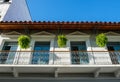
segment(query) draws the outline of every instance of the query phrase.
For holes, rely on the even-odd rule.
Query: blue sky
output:
[[[120,21],[120,0],[27,0],[27,1],[30,11],[33,21],[104,21],[102,22],[107,21],[113,21],[117,22]]]

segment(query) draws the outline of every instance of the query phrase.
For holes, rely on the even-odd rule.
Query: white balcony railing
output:
[[[84,74],[89,75],[86,73],[90,73],[91,75],[89,76],[93,75],[93,77],[101,77],[101,74],[108,74],[108,78],[110,73],[111,75],[111,72],[114,78],[114,76],[118,78],[120,77],[120,51],[83,51],[0,51],[0,73],[13,73],[11,74],[15,77],[21,77],[21,74],[26,74],[29,76],[30,74],[30,77],[36,74],[40,73],[40,75],[42,75],[41,73],[50,74],[54,74],[54,77],[59,77],[62,73],[64,78],[64,74],[68,74],[68,76],[73,76],[73,74],[77,74],[75,76],[79,74],[80,72],[80,75],[84,73]],[[92,60],[95,62],[91,63],[91,61]]]
[[[73,65],[82,65],[80,64],[84,65],[89,64],[92,59],[93,59],[94,63],[92,63],[93,65],[96,64],[108,65],[111,64],[120,64],[120,51],[0,51],[0,64],[19,64],[17,65],[22,64],[20,65],[28,64],[32,64],[30,65],[36,64],[34,65],[38,64],[41,65],[39,64],[46,65],[50,64],[53,65],[57,63],[55,62],[59,62],[58,65],[60,64],[60,65],[68,63],[68,62]],[[58,56],[57,57],[56,52],[61,53],[62,53],[62,56]],[[66,53],[70,53],[70,56],[66,57],[65,55]],[[66,60],[70,60],[71,61],[66,61]]]

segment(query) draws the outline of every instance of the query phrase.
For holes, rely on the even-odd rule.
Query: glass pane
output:
[[[5,42],[2,50],[7,50],[7,52],[2,52],[0,55],[0,63],[3,64],[12,64],[15,56],[16,52],[18,45],[17,47],[17,42]],[[10,51],[15,51],[13,52],[8,52]]]
[[[111,59],[112,63],[115,64],[120,64],[120,51],[119,53],[120,49],[120,42],[108,42],[107,45],[108,51],[115,51],[113,52],[109,52]]]

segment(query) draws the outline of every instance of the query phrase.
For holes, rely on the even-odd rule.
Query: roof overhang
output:
[[[101,30],[120,30],[120,23],[118,22],[119,23],[115,22],[58,22],[60,21],[56,22],[48,22],[50,21],[46,22],[44,21],[42,22],[38,21],[40,22],[33,21],[35,22],[28,21],[30,22],[24,21],[26,22],[20,22],[22,21],[18,22],[17,21],[13,22],[12,21],[8,22],[7,21],[5,22],[0,22],[0,30],[20,30],[24,29],[35,30],[55,30],[59,29],[66,30],[90,30],[94,29]]]

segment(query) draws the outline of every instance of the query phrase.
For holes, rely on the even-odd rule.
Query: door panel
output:
[[[86,51],[87,49],[86,50],[86,45],[84,41],[80,41],[78,42],[71,42],[71,51],[73,51],[71,57],[72,55],[72,64],[88,64],[89,62],[88,55]]]
[[[120,64],[120,51],[119,53],[120,49],[120,42],[108,42],[107,46],[108,50],[109,51],[115,51],[113,52],[108,52],[110,53],[111,60],[113,64]]]
[[[2,52],[0,55],[1,56],[0,59],[0,63],[7,64],[12,64],[15,56],[16,52],[18,45],[17,47],[17,42],[5,42],[2,50],[7,50],[7,52]],[[10,51],[15,51],[13,52],[8,52]]]
[[[33,54],[32,64],[48,64],[49,62],[49,54],[50,46],[50,42],[36,42],[35,45],[34,49],[35,51]]]

